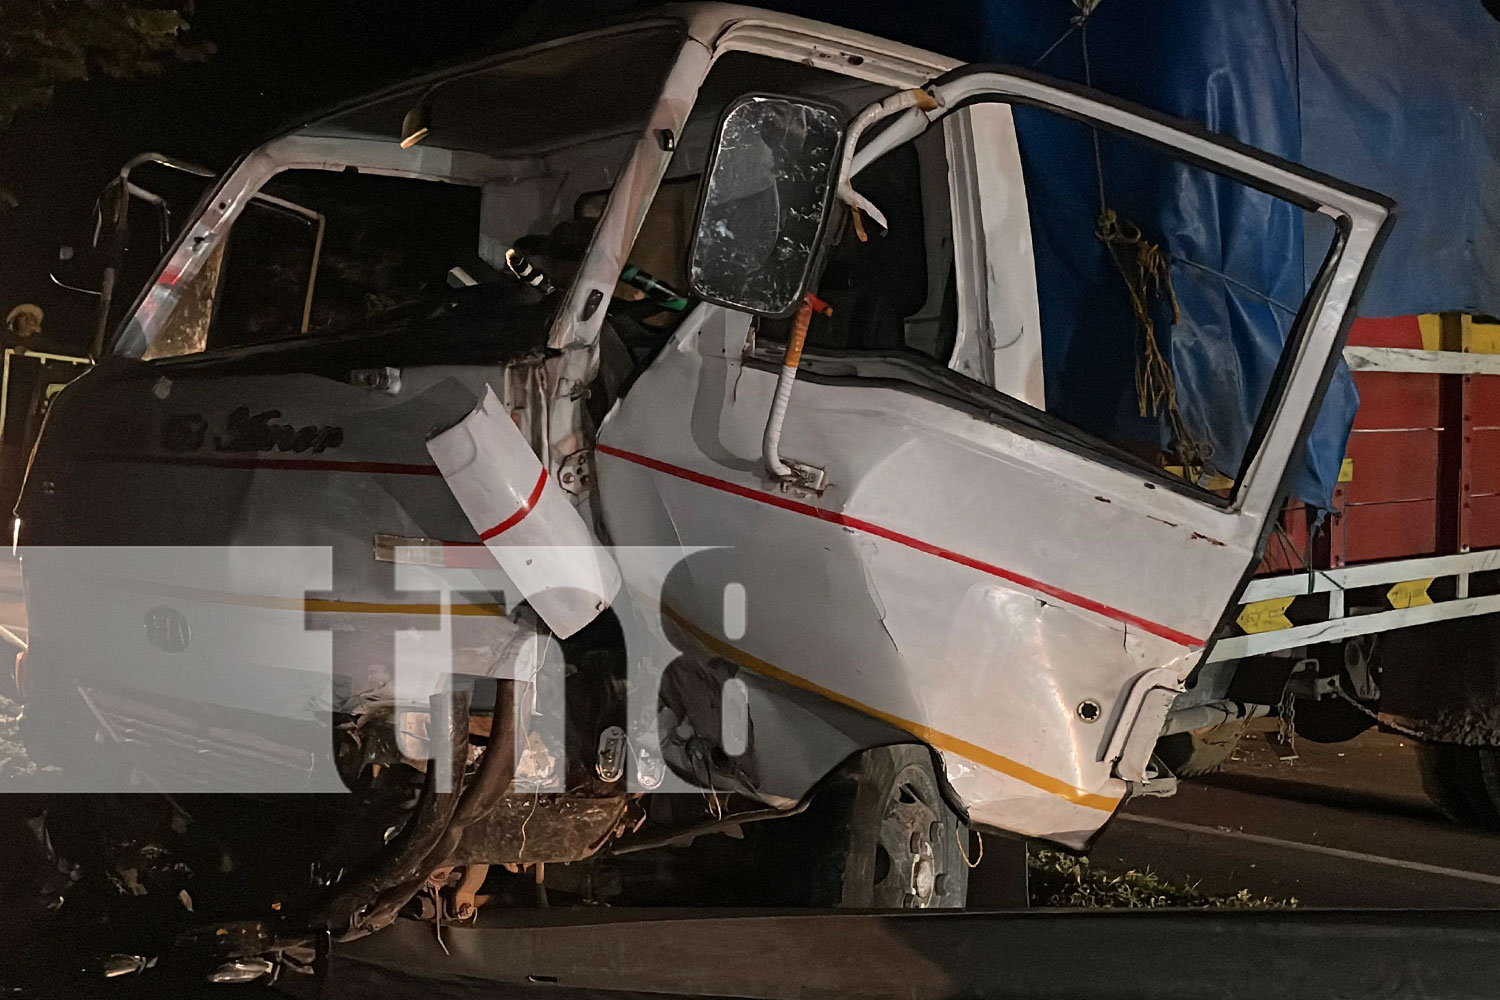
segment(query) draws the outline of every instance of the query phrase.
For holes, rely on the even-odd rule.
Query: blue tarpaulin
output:
[[[1398,202],[1401,212],[1362,301],[1361,315],[1388,316],[1453,311],[1500,315],[1500,32],[1500,21],[1478,0],[1298,0],[1296,45],[1303,160],[1310,166],[1386,193]]]
[[[963,59],[1030,66],[1196,122],[1259,147],[1391,195],[1400,203],[1400,218],[1366,292],[1362,315],[1396,315],[1453,310],[1500,314],[1500,92],[1490,65],[1500,47],[1500,23],[1474,0],[1102,0],[1079,29],[1072,0],[956,0],[934,18],[930,9],[837,0],[771,0],[777,7],[943,51]],[[1299,301],[1328,241],[1327,226],[1304,222],[1301,212],[1226,182],[1179,169],[1171,191],[1145,179],[1107,139],[1100,148],[1109,205],[1150,227],[1173,260],[1172,279],[1185,318],[1159,335],[1177,383],[1185,422],[1218,471],[1235,474],[1291,320],[1283,305]],[[1111,274],[1093,230],[1099,206],[1089,133],[1020,108],[1016,116],[1032,209],[1042,309],[1049,410],[1098,434],[1164,446],[1170,436],[1162,420],[1142,420],[1134,408],[1134,345],[1097,333],[1118,330],[1118,322],[1099,322],[1101,303],[1119,299],[1094,293]],[[1293,497],[1328,507],[1358,400],[1349,373],[1340,366],[1292,484]]]
[[[1304,290],[1303,210],[1232,181],[1147,154],[1136,144],[1101,133],[1099,167],[1106,206],[1143,226],[1143,236],[1162,245],[1172,262],[1170,283],[1181,308],[1175,323],[1158,301],[1155,332],[1173,372],[1186,438],[1205,453],[1209,469],[1236,478],[1271,380]],[[1295,62],[1273,42],[1292,31],[1287,8],[1255,2],[1205,3],[1200,0],[1105,0],[1081,27],[1071,3],[1025,3],[991,7],[983,47],[1005,62],[1030,63],[1052,48],[1037,68],[1194,121],[1290,159],[1299,158]],[[1049,411],[1107,439],[1139,441],[1171,454],[1175,435],[1163,413],[1142,419],[1135,385],[1136,343],[1124,285],[1094,233],[1100,205],[1091,131],[1049,112],[1015,109],[1036,251]],[[1328,502],[1358,399],[1346,371],[1334,382],[1295,490],[1298,496]],[[1257,58],[1228,60],[1225,55],[1249,49]]]

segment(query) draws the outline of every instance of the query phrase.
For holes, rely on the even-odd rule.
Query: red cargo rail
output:
[[[1361,398],[1330,513],[1310,531],[1311,511],[1301,503],[1287,505],[1254,581],[1241,599],[1245,607],[1234,633],[1220,640],[1210,659],[1231,659],[1429,622],[1500,611],[1500,323],[1455,313],[1355,321],[1345,353]]]

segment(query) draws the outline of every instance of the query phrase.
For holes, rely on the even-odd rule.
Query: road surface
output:
[[[1437,813],[1422,792],[1413,746],[1406,737],[1371,730],[1349,743],[1325,746],[1298,739],[1299,759],[1282,762],[1267,739],[1276,722],[1263,719],[1249,735],[1221,774],[1181,784],[1175,797],[1137,799],[1128,804],[1099,837],[1090,855],[1093,864],[1105,870],[1149,869],[1175,884],[1196,884],[1208,894],[1232,894],[1247,888],[1253,895],[1296,899],[1302,906],[1500,907],[1500,835],[1456,827]]]

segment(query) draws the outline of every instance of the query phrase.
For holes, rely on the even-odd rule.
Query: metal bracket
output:
[[[1318,676],[1319,660],[1307,658],[1300,661],[1294,669],[1286,684],[1286,691],[1298,698],[1311,701],[1329,699],[1337,697],[1339,685],[1338,675]]]
[[[781,480],[779,484],[782,492],[799,491],[821,496],[828,486],[826,469],[795,461],[783,459],[785,465],[792,470],[794,478]]]
[[[591,449],[581,449],[570,454],[563,459],[558,470],[558,481],[563,490],[571,495],[578,496],[592,491],[594,480],[594,470],[593,453]]]
[[[1131,785],[1130,797],[1170,797],[1176,794],[1179,780],[1154,752],[1145,769],[1145,780]]]
[[[1172,697],[1166,704],[1184,689],[1174,667],[1156,667],[1143,672],[1135,680],[1118,710],[1118,717],[1107,746],[1100,760],[1118,762],[1125,751],[1127,741],[1136,725],[1147,696],[1154,689],[1161,688]],[[1150,738],[1154,740],[1160,728],[1160,722],[1150,732]],[[1165,708],[1161,714],[1164,719]]]

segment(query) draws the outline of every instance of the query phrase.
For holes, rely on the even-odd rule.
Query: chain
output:
[[[1376,712],[1357,699],[1347,693],[1340,684],[1334,689],[1340,698],[1373,720],[1379,725],[1390,729],[1416,740],[1425,740],[1430,739],[1413,729],[1383,718]]]
[[[1290,759],[1297,757],[1295,723],[1295,709],[1296,695],[1289,689],[1284,692],[1281,703],[1278,720],[1278,741],[1280,745],[1288,750]]]

